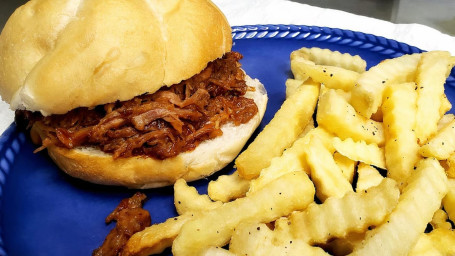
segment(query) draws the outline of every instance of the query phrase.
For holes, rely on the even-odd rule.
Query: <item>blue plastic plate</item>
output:
[[[11,125],[0,139],[0,255],[91,255],[92,250],[100,245],[114,224],[106,225],[103,220],[117,205],[121,199],[132,196],[134,191],[118,187],[110,187],[90,184],[73,178],[65,174],[56,167],[45,152],[32,153],[35,147],[26,136]],[[369,67],[385,59],[399,56],[404,54],[420,52],[417,48],[399,42],[376,36],[346,30],[303,26],[266,25],[233,27],[234,49],[244,55],[242,62],[244,70],[252,77],[260,79],[268,90],[269,104],[263,121],[259,130],[270,120],[285,98],[285,80],[291,76],[290,69],[289,56],[292,51],[301,47],[311,47],[315,46],[359,55],[367,61]],[[153,223],[162,222],[168,218],[176,215],[173,203],[173,187],[145,190],[149,198],[144,207],[150,211]],[[455,80],[452,73],[446,84],[446,92],[450,101],[455,103]],[[206,193],[207,179],[192,183],[202,193]],[[215,179],[218,175],[232,172],[232,164],[218,174],[208,179]],[[170,255],[170,249],[163,254]]]

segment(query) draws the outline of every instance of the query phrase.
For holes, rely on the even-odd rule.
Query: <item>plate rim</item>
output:
[[[366,49],[383,54],[392,55],[396,53],[400,55],[405,54],[420,53],[425,51],[422,49],[396,40],[372,34],[347,29],[335,28],[320,26],[273,24],[259,25],[252,25],[232,26],[232,32],[233,40],[273,38],[278,39],[304,39],[310,41],[328,41],[331,43],[356,47],[362,44],[362,49]]]
[[[357,47],[362,44],[362,49],[394,57],[400,56],[404,54],[420,53],[424,51],[414,46],[391,39],[366,33],[345,29],[303,25],[267,24],[250,25],[232,26],[232,36],[234,44],[236,40],[263,39],[321,41],[327,41],[331,43],[353,47]],[[3,192],[11,167],[14,163],[15,158],[26,141],[26,135],[20,131],[13,122],[0,136],[0,220],[3,219]],[[6,246],[3,237],[4,237],[3,228],[0,221],[0,256],[7,256]],[[451,86],[455,79],[452,74],[447,80]]]

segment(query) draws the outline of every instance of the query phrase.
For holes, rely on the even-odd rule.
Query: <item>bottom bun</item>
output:
[[[116,185],[142,189],[148,188],[161,187],[174,184],[177,179],[182,178],[188,181],[196,180],[210,175],[226,166],[236,157],[261,121],[265,111],[268,100],[266,90],[258,80],[245,76],[248,86],[254,87],[255,91],[248,91],[244,97],[253,98],[258,108],[258,113],[247,123],[236,126],[232,123],[224,124],[221,129],[224,135],[204,141],[193,150],[179,154],[175,157],[159,160],[148,157],[138,156],[114,159],[111,154],[105,153],[97,149],[88,147],[81,147],[70,149],[54,146],[47,147],[50,156],[59,167],[71,176],[97,184]]]

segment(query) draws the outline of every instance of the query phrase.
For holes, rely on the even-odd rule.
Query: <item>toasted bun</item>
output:
[[[219,9],[208,0],[58,0],[32,0],[15,11],[8,21],[0,37],[0,93],[3,100],[11,104],[12,109],[24,109],[32,111],[40,111],[43,115],[56,114],[63,114],[77,107],[91,107],[119,100],[124,101],[145,93],[153,93],[164,85],[171,85],[191,77],[205,68],[208,62],[220,57],[231,49],[232,42],[229,24]]]
[[[175,157],[162,160],[158,160],[147,157],[134,157],[113,159],[111,155],[94,148],[83,147],[75,149],[69,149],[53,146],[47,148],[50,156],[59,167],[71,176],[99,184],[124,186],[134,188],[147,188],[160,187],[173,184],[177,179],[182,178],[188,181],[196,180],[208,176],[224,167],[236,157],[251,135],[259,124],[264,114],[268,98],[265,89],[261,83],[246,76],[247,85],[257,88],[253,91],[249,91],[245,96],[253,99],[258,107],[258,114],[247,123],[235,127],[231,122],[222,127],[223,135],[203,142],[193,151],[182,153]],[[35,125],[32,129],[32,138],[34,133],[41,134],[40,127]]]

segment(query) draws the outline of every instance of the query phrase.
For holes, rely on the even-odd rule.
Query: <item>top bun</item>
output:
[[[15,11],[8,21],[0,36],[0,92],[2,99],[11,104],[12,109],[24,109],[32,111],[40,111],[43,115],[56,114],[63,114],[77,107],[91,107],[119,100],[124,101],[145,93],[153,93],[163,86],[169,86],[189,78],[203,70],[209,62],[220,57],[231,49],[232,43],[230,26],[221,11],[208,0],[98,0],[94,1],[74,0],[32,0]]]

